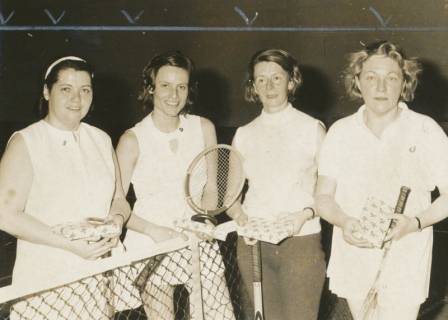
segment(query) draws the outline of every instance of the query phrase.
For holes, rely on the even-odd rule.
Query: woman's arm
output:
[[[248,221],[248,216],[243,210],[241,201],[242,199],[242,195],[240,195],[233,205],[226,211],[227,215],[239,225],[241,226],[245,225]],[[237,146],[236,137],[236,133],[235,135],[231,146],[238,150]]]
[[[296,218],[294,225],[294,234],[298,234],[302,228],[305,223],[309,220],[314,218],[316,213],[315,203],[314,205],[306,207],[297,212],[287,214],[291,215]],[[316,137],[315,146],[316,146],[314,158],[314,162],[317,167],[319,151],[324,140],[326,133],[325,127],[321,121],[317,121]]]
[[[125,196],[123,191],[123,187],[121,181],[121,174],[119,168],[117,159],[113,148],[111,151],[114,164],[115,172],[115,185],[114,194],[109,212],[107,219],[120,227],[120,230],[122,230],[126,222],[129,218],[131,213],[131,209],[129,204]],[[119,241],[120,236],[118,236],[111,240],[113,244],[117,245]]]
[[[205,118],[201,118],[201,124],[203,135],[205,148],[216,145],[217,143],[217,139],[215,127],[211,121]]]
[[[128,193],[133,173],[140,153],[137,139],[134,133],[128,130],[120,137],[118,144],[116,148],[116,154],[122,187],[123,193],[125,195]]]
[[[360,230],[359,221],[356,219],[345,214],[335,200],[335,195],[337,184],[335,180],[326,176],[319,176],[317,181],[315,202],[318,215],[333,225],[342,229],[344,239],[347,242],[358,247],[373,247],[367,240],[360,239],[354,235]]]
[[[394,214],[390,217],[395,220],[395,225],[392,230],[388,235],[384,241],[395,240],[400,239],[409,233],[416,232],[439,222],[445,219],[448,215],[448,190],[443,190],[438,198],[431,204],[429,208],[424,211],[415,218],[400,214]]]
[[[87,259],[95,259],[101,256],[110,250],[112,246],[105,241],[89,244],[85,241],[71,241],[57,234],[53,233],[50,227],[29,214],[24,212],[25,207],[33,179],[33,170],[30,157],[28,153],[24,139],[20,134],[15,134],[8,144],[0,163],[0,229],[5,231],[20,239],[35,243],[62,249],[69,251]]]
[[[115,184],[115,188],[114,195],[109,213],[109,217],[113,219],[117,216],[121,219],[121,223],[122,225],[129,219],[131,212],[130,206],[125,196],[121,179],[121,175],[120,170],[116,156],[115,152],[112,149],[112,154],[115,170],[115,178],[116,176]]]
[[[137,139],[134,133],[128,130],[120,137],[116,150],[118,164],[123,193],[126,194],[128,193],[133,173],[140,153]],[[144,233],[145,229],[145,224],[150,222],[140,218],[137,220],[134,213],[131,213],[127,225],[127,227],[132,230],[142,233]]]

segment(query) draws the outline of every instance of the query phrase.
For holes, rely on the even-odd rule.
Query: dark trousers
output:
[[[319,304],[325,278],[326,267],[319,234],[307,235],[309,236],[292,237],[287,239],[278,245],[261,242],[263,302],[263,307],[266,320],[314,320],[318,319]],[[252,251],[251,246],[247,246],[242,238],[239,238],[237,252],[239,266],[243,281],[242,296],[245,319],[249,320],[253,319],[253,297],[252,274]]]

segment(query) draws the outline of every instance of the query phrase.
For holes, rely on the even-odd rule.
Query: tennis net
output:
[[[226,241],[200,242],[197,247],[179,239],[171,240],[152,249],[139,252],[125,253],[100,260],[84,277],[75,279],[64,279],[64,283],[56,282],[45,288],[40,288],[31,284],[26,288],[17,288],[13,285],[0,288],[0,319],[65,320],[90,320],[115,319],[119,320],[146,319],[190,319],[194,320],[203,319],[242,319],[239,298],[239,276],[236,261],[236,238],[230,237]],[[192,250],[199,250],[199,269],[192,268]],[[195,292],[200,294],[199,306],[192,297]],[[192,280],[196,274],[200,280],[199,288]]]

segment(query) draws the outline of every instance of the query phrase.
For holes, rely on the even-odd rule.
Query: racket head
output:
[[[238,151],[231,146],[224,144],[218,144],[205,149],[194,158],[187,170],[184,186],[185,199],[189,206],[197,213],[201,215],[214,216],[226,210],[232,206],[239,197],[244,186],[245,180],[242,157]],[[203,220],[203,217],[197,216],[197,221]]]

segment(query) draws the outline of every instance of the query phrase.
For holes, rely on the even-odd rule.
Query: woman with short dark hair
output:
[[[295,234],[277,245],[261,242],[261,250],[264,311],[267,319],[299,319],[314,320],[318,318],[319,303],[325,277],[325,262],[320,240],[320,227],[319,220],[314,213],[314,190],[317,174],[317,154],[325,133],[324,125],[318,120],[294,108],[291,103],[294,99],[296,90],[301,86],[302,79],[296,59],[288,52],[278,49],[268,49],[256,53],[249,63],[245,94],[246,100],[262,105],[261,114],[245,126],[238,128],[232,144],[242,155],[249,186],[243,203],[238,202],[227,212],[238,224],[244,225],[250,216],[275,220],[288,215],[295,219]],[[238,264],[242,274],[245,294],[252,298],[252,249],[240,238],[238,244]],[[247,319],[253,316],[252,306],[246,305],[245,310]]]
[[[123,193],[114,151],[109,136],[99,129],[82,122],[91,107],[93,95],[92,83],[93,77],[92,69],[84,59],[68,56],[57,60],[48,67],[44,77],[41,120],[13,134],[8,143],[0,164],[0,228],[18,238],[16,259],[13,272],[12,286],[27,288],[31,283],[44,289],[58,282],[74,281],[88,274],[97,259],[101,257],[118,244],[118,238],[105,238],[99,241],[70,240],[53,231],[52,226],[82,221],[91,217],[109,219],[121,228],[129,216],[130,210]],[[58,289],[57,293],[51,290],[39,296],[29,298],[14,305],[11,320],[17,316],[41,320],[44,316],[53,319],[80,317],[87,319],[103,319],[101,284],[97,279],[89,279],[82,283],[70,284]],[[52,306],[42,303],[46,298],[54,302]],[[97,301],[99,305],[93,306],[89,301]]]
[[[136,201],[128,225],[129,230],[124,241],[126,247],[130,251],[174,238],[186,236],[175,230],[174,221],[181,218],[190,217],[193,213],[188,207],[183,194],[184,180],[189,165],[196,155],[206,148],[215,145],[217,139],[214,125],[207,119],[189,113],[189,108],[192,104],[196,87],[194,79],[194,65],[190,58],[177,51],[169,51],[153,57],[143,71],[143,86],[140,97],[145,109],[151,111],[145,118],[123,134],[117,147],[117,153],[124,189],[126,193],[132,183],[136,196]],[[191,269],[189,264],[193,248],[170,252],[160,263],[159,269],[166,270],[164,279],[159,276],[149,277],[142,294],[145,311],[150,319],[174,319],[173,293],[176,285],[185,285],[191,294]],[[204,319],[235,319],[224,274],[224,264],[216,241],[201,241],[199,245],[201,249],[201,273]],[[202,318],[194,306],[190,311],[193,320]],[[194,233],[189,233],[189,237],[196,237]]]

